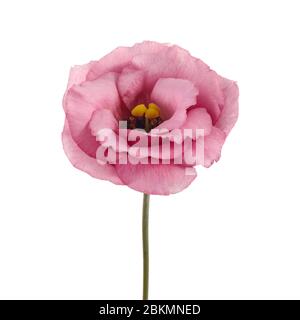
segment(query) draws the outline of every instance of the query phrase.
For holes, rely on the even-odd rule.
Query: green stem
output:
[[[143,198],[143,213],[142,226],[143,248],[143,300],[148,300],[149,282],[149,238],[148,234],[149,224],[149,205],[150,195],[144,193]]]

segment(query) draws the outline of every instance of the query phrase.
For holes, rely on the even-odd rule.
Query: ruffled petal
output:
[[[192,106],[196,103],[196,99],[198,92],[194,85],[189,80],[169,78],[160,78],[156,83],[152,91],[151,96],[151,100],[157,104],[160,108],[161,116],[164,121],[156,128],[165,128],[169,130],[181,127],[186,119],[186,109]]]
[[[68,91],[73,85],[78,85],[85,81],[88,73],[93,63],[94,62],[92,62],[82,65],[78,65],[74,66],[70,69],[67,87],[66,91],[63,97],[63,107],[65,110],[66,103],[67,102],[65,102]]]
[[[223,131],[227,136],[236,122],[238,117],[238,104],[239,90],[237,84],[233,81],[229,80],[225,78],[220,78],[220,85],[222,89],[224,96],[224,104],[222,108],[221,113],[215,125],[215,126]]]
[[[123,70],[119,77],[118,82],[118,87],[120,95],[123,101],[129,110],[132,108],[132,105],[134,101],[141,92],[142,92],[144,79],[144,72],[139,70],[135,70],[130,68],[126,68],[128,69]]]
[[[166,49],[165,45],[155,42],[150,41],[146,41],[141,43],[136,44],[132,47],[118,47],[98,61],[93,62],[92,66],[88,73],[87,78],[88,80],[92,80],[96,79],[106,73],[112,71],[120,73],[125,67],[130,66],[132,60],[136,55],[145,54],[156,54]]]
[[[174,158],[174,163],[182,163],[187,166],[192,166],[201,165],[205,167],[209,167],[215,162],[219,160],[221,153],[222,147],[225,141],[226,137],[225,133],[221,130],[215,127],[212,127],[210,134],[206,136],[197,138],[196,140],[191,140],[190,138],[186,138],[184,142],[183,150],[182,155]],[[183,162],[177,162],[181,160]]]
[[[64,150],[68,158],[74,167],[87,173],[93,177],[98,179],[107,180],[112,182],[116,184],[123,184],[117,174],[114,166],[107,164],[104,165],[98,164],[96,159],[87,155],[86,153],[82,151],[74,141],[70,132],[68,123],[66,120],[65,124],[64,129],[62,133],[62,139]]]
[[[99,109],[101,110],[96,110],[93,114],[89,125],[91,132],[96,139],[103,146],[110,146],[112,142],[116,142],[110,147],[114,152],[118,151],[127,150],[127,140],[123,137],[118,134],[119,125],[117,120],[114,116],[111,110],[105,109]],[[102,132],[101,130],[107,130]],[[97,158],[97,153],[96,156]]]
[[[123,183],[135,190],[148,194],[167,195],[179,192],[189,186],[196,177],[196,170],[193,168],[186,168],[182,166],[157,164],[139,164],[135,165],[129,164],[119,164],[115,166],[118,174]]]
[[[96,62],[90,61],[92,62],[82,65],[76,65],[72,67],[69,73],[69,77],[68,82],[67,89],[71,88],[73,85],[77,85],[87,80],[87,75],[90,70],[94,64]]]
[[[110,129],[114,131],[118,130],[118,122],[111,111],[112,110],[106,109],[95,110],[94,112],[91,119],[89,123],[89,126],[93,135],[96,136],[99,131],[99,130],[106,129]]]
[[[223,131],[215,127],[213,127],[211,132],[208,136],[204,137],[204,166],[206,167],[210,167],[213,163],[218,161],[220,159],[221,155],[221,151],[226,138],[226,136]]]
[[[93,81],[86,81],[79,85],[75,85],[70,88],[67,93],[64,100],[66,115],[72,136],[80,148],[86,152],[89,156],[95,156],[96,151],[98,144],[91,133],[88,125],[94,111],[98,109],[109,109],[118,118],[121,111],[120,110],[120,101],[115,81],[115,74],[107,74],[106,76]]]
[[[184,124],[181,128],[182,130],[187,129],[191,129],[192,133],[193,139],[197,138],[196,134],[196,130],[198,129],[202,129],[203,130],[203,134],[204,136],[209,135],[212,129],[212,120],[206,109],[202,108],[195,108],[187,111],[187,118]]]
[[[174,78],[188,79],[195,85],[199,92],[197,99],[197,105],[200,107],[206,108],[215,123],[220,113],[220,105],[222,105],[224,101],[223,93],[219,85],[219,77],[217,73],[212,70],[201,60],[191,56],[189,52],[184,49],[174,45],[170,46],[166,46],[165,49],[156,54],[142,54],[135,56],[132,60],[133,66],[141,70],[144,70],[146,74],[145,81],[145,87],[151,90],[156,82],[159,78],[165,78],[169,77]]]

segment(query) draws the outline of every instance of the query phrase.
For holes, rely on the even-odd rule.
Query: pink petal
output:
[[[81,170],[98,179],[108,180],[116,184],[123,184],[117,174],[114,166],[108,164],[104,165],[98,164],[96,159],[88,156],[87,154],[80,149],[73,139],[71,134],[69,128],[67,121],[65,123],[64,129],[62,133],[62,138],[64,150],[68,158],[75,168]]]
[[[118,128],[118,122],[111,111],[112,110],[106,109],[99,109],[101,110],[96,110],[93,114],[91,119],[89,123],[89,126],[93,135],[96,136],[99,131],[99,130],[106,129],[117,130]]]
[[[195,85],[199,92],[197,99],[197,105],[206,109],[212,117],[213,121],[216,121],[219,115],[220,111],[219,105],[223,105],[224,98],[219,83],[219,76],[213,71],[201,60],[191,56],[189,52],[177,46],[173,45],[174,46],[167,46],[165,50],[161,50],[158,54],[144,54],[138,55],[133,58],[132,63],[138,69],[147,71],[147,76],[145,79],[145,86],[150,89],[152,88],[156,81],[160,78],[167,78],[165,77],[188,79]]]
[[[215,127],[212,127],[212,130],[209,136],[204,137],[204,166],[207,167],[211,166],[213,163],[218,161],[221,155],[221,150],[226,138],[226,136],[223,131]]]
[[[149,141],[148,145],[146,146],[142,143],[139,141],[138,145],[134,144],[134,148],[138,147],[139,150],[139,154],[137,154],[130,149],[130,147],[128,148],[128,152],[130,156],[136,159],[150,158],[149,159],[150,164],[151,163],[151,159],[162,159],[169,160],[171,164],[172,163],[172,159],[179,157],[182,153],[182,147],[175,148],[175,143],[173,142],[171,136],[170,139],[166,138],[161,139],[160,142],[158,140],[154,140],[154,142]]]
[[[118,87],[120,95],[122,99],[125,104],[129,109],[130,110],[134,101],[138,95],[142,92],[144,79],[144,73],[145,72],[128,68],[124,70],[123,70],[119,77],[118,82]]]
[[[97,149],[99,147],[99,143],[96,139],[92,134],[90,130],[88,123],[76,136],[76,141],[72,133],[72,137],[74,141],[75,141],[79,148],[89,156],[95,158]],[[70,124],[69,122],[70,116],[65,119],[68,121],[69,127],[70,129]],[[70,131],[71,133],[71,128]]]
[[[94,81],[86,81],[79,85],[75,85],[70,89],[68,91],[65,96],[64,103],[66,115],[72,136],[80,148],[92,156],[95,156],[96,150],[98,144],[90,132],[88,124],[95,110],[105,108],[110,109],[115,116],[119,117],[120,111],[120,101],[115,82],[115,77],[112,73],[105,76]]]
[[[210,116],[204,108],[195,108],[187,111],[187,119],[181,129],[192,129],[193,137],[195,140],[196,136],[196,129],[200,129],[204,130],[204,134],[202,135],[209,135],[212,129],[212,120]]]
[[[119,125],[117,120],[111,111],[107,109],[101,109],[95,111],[92,116],[90,123],[89,121],[89,126],[92,134],[96,137],[96,140],[100,142],[101,145],[106,145],[106,141],[101,141],[99,139],[99,131],[105,129],[110,129],[104,133],[104,135],[107,139],[108,143],[112,141],[116,141],[116,145],[112,146],[113,151],[127,150],[127,140],[124,138],[119,136],[118,133]]]
[[[146,89],[151,90],[158,79],[163,78],[178,78],[176,72],[178,65],[176,65],[176,61],[172,60],[174,58],[170,56],[171,49],[172,50],[170,46],[166,46],[157,53],[151,53],[147,52],[145,53],[141,53],[133,57],[132,61],[132,65],[138,69],[145,71],[146,75],[145,80]]]
[[[89,71],[93,62],[88,63],[83,65],[78,65],[74,66],[70,69],[68,82],[66,91],[63,98],[63,104],[64,110],[66,105],[65,101],[68,91],[73,85],[78,85],[87,80],[86,79],[86,78]]]
[[[209,167],[215,162],[219,160],[221,153],[222,147],[225,141],[226,137],[225,133],[216,127],[212,127],[211,133],[209,135],[202,137],[197,138],[199,139],[193,140],[190,144],[188,140],[189,138],[185,139],[185,143],[188,143],[185,148],[186,155],[183,154],[179,159],[183,159],[183,164],[189,166],[195,166],[200,164],[205,167]],[[196,156],[196,144],[199,143],[199,148],[203,148],[203,142],[204,144],[204,150],[202,149],[204,153],[203,156],[197,159],[191,159],[188,155]],[[178,163],[178,161],[175,157],[174,163]],[[191,160],[195,160],[192,163]],[[184,157],[186,156],[189,158]],[[198,150],[201,151],[201,149]]]
[[[121,72],[123,68],[124,68],[130,65],[132,60],[134,56],[141,54],[156,54],[166,48],[166,46],[162,44],[154,42],[148,41],[136,44],[132,47],[119,47],[114,50],[110,53],[105,56],[98,61],[94,62],[87,76],[87,80],[93,80],[106,73],[110,71]]]
[[[83,65],[76,65],[71,68],[69,75],[69,77],[67,89],[71,88],[73,85],[77,85],[87,80],[87,75],[94,63],[95,62],[91,62]]]
[[[157,104],[160,108],[162,120],[163,118],[164,122],[156,128],[165,128],[170,130],[181,127],[186,119],[186,109],[192,106],[196,103],[196,97],[198,93],[197,89],[194,86],[189,80],[168,78],[160,78],[156,83],[151,94],[151,100]]]
[[[238,102],[239,90],[237,84],[233,81],[229,80],[225,78],[221,78],[220,82],[221,86],[224,96],[224,104],[222,108],[221,113],[216,123],[216,126],[228,135],[230,131],[236,122],[238,117]]]
[[[196,178],[196,172],[194,168],[186,168],[182,166],[157,164],[139,164],[135,165],[129,164],[119,164],[115,166],[118,174],[124,184],[135,190],[149,194],[163,195],[167,195],[179,192],[189,186],[192,181]]]

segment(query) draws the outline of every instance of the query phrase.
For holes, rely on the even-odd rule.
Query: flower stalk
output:
[[[150,195],[148,194],[144,194],[143,197],[143,208],[142,227],[143,249],[143,300],[148,300],[149,286],[149,207]]]

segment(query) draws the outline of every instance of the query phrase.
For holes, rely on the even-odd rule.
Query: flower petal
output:
[[[149,194],[163,195],[167,195],[179,192],[189,186],[192,181],[196,178],[196,170],[193,168],[186,168],[182,166],[157,164],[139,164],[135,165],[131,164],[119,164],[115,166],[118,174],[122,181],[131,188],[138,191]]]
[[[95,136],[97,136],[97,133],[102,129],[110,129],[114,131],[118,129],[118,122],[111,111],[112,110],[106,109],[95,110],[89,123],[90,130],[91,128],[91,133]]]
[[[70,71],[69,76],[68,82],[67,89],[71,88],[73,85],[77,85],[87,80],[87,75],[90,70],[95,62],[91,61],[92,62],[82,65],[76,65],[72,67]]]
[[[106,76],[93,81],[86,81],[79,85],[75,85],[70,88],[65,96],[64,103],[66,114],[72,136],[80,148],[86,152],[91,156],[95,156],[96,151],[98,144],[90,132],[88,124],[95,110],[106,108],[111,110],[114,115],[118,117],[120,113],[120,101],[115,82],[115,74],[107,74]]]
[[[205,167],[209,167],[215,162],[219,160],[221,153],[222,147],[225,141],[226,137],[225,133],[221,130],[215,127],[212,127],[211,133],[206,136],[197,138],[196,140],[192,140],[188,138],[185,139],[184,151],[180,157],[174,158],[174,163],[178,163],[178,159],[183,161],[183,164],[187,166],[195,166],[200,164]],[[197,155],[197,147],[199,152]]]
[[[87,76],[87,80],[92,80],[96,79],[106,73],[111,71],[120,72],[131,63],[131,61],[136,55],[145,54],[155,54],[166,49],[166,46],[156,42],[147,41],[140,43],[136,44],[132,47],[119,47],[114,50],[102,58],[98,61],[93,62],[93,64]]]
[[[112,141],[117,142],[111,146],[114,152],[117,151],[127,150],[127,143],[126,139],[118,134],[119,125],[117,120],[111,111],[107,109],[99,109],[101,110],[96,110],[93,114],[89,125],[91,132],[97,141],[99,141],[102,146],[105,146],[108,142],[109,146]],[[107,141],[102,141],[103,137],[105,137]],[[101,133],[100,130],[108,130]],[[96,156],[97,158],[97,153]]]
[[[221,86],[224,96],[224,104],[222,108],[221,113],[215,125],[220,129],[221,129],[227,136],[236,122],[238,117],[238,102],[239,90],[237,84],[233,81],[221,77]]]
[[[78,146],[73,139],[69,127],[68,123],[66,120],[62,135],[63,147],[66,154],[68,158],[75,168],[81,170],[98,179],[108,180],[116,184],[123,184],[117,174],[114,166],[107,164],[104,165],[98,164],[96,159],[89,156],[84,152]]]
[[[204,137],[204,166],[206,167],[210,167],[213,163],[218,161],[221,155],[221,151],[226,138],[226,136],[223,131],[215,127],[213,127],[211,132],[208,136]]]
[[[118,87],[120,95],[123,101],[129,110],[132,108],[132,105],[137,96],[140,94],[143,88],[144,76],[144,72],[142,71],[128,68],[124,70],[123,70],[119,77],[118,82]]]
[[[209,135],[212,129],[212,120],[206,109],[202,108],[193,108],[193,109],[187,111],[187,119],[181,129],[192,129],[193,139],[197,138],[196,137],[196,129],[200,129],[204,130],[203,134],[204,136]]]
[[[88,63],[83,65],[78,65],[74,66],[70,69],[67,87],[66,91],[63,97],[63,107],[65,110],[65,104],[66,106],[65,100],[69,89],[74,85],[78,85],[87,80],[86,79],[86,78],[89,71],[93,62]]]
[[[197,99],[197,105],[200,107],[206,108],[215,123],[220,113],[220,109],[219,105],[222,105],[224,98],[219,83],[219,77],[217,73],[212,70],[201,60],[194,57],[186,50],[175,45],[167,46],[165,50],[155,54],[141,54],[133,58],[132,63],[135,67],[146,72],[145,85],[150,91],[158,79],[168,77],[175,78],[188,79],[195,85],[199,92]]]
[[[161,116],[164,121],[156,128],[165,128],[169,130],[181,127],[186,119],[186,109],[192,106],[196,103],[196,97],[198,92],[194,85],[189,80],[169,78],[160,78],[156,83],[152,91],[151,96],[151,100],[157,104],[160,108]]]

